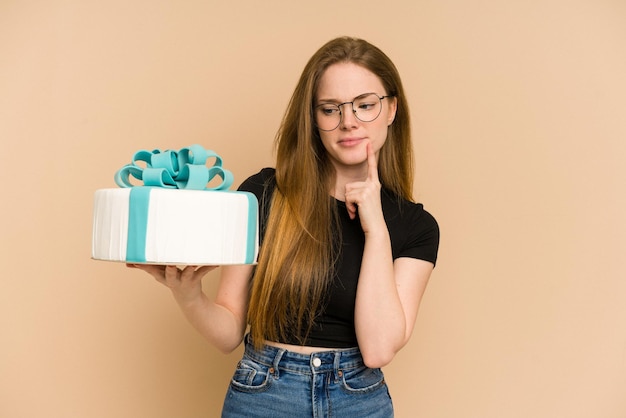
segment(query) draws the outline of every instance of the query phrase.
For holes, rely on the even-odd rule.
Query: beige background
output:
[[[424,299],[412,341],[385,370],[399,417],[456,418],[623,418],[626,414],[626,223],[623,217],[626,200],[626,4],[621,0],[408,0],[401,2],[317,2],[161,0],[0,0],[0,162],[3,174],[0,263],[0,415],[4,417],[216,417],[239,352],[224,357],[206,343],[186,324],[167,290],[149,278],[120,264],[90,261],[92,195],[95,189],[113,187],[113,173],[141,148],[175,149],[198,142],[220,153],[238,181],[273,162],[272,140],[288,99],[306,59],[324,42],[343,33],[363,37],[380,46],[395,61],[404,79],[413,112],[418,181],[415,194],[439,220],[442,232],[440,260]],[[205,281],[209,293],[217,280],[212,274]]]

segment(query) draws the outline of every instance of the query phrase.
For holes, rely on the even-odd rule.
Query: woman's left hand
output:
[[[371,143],[367,143],[367,154],[368,174],[365,181],[348,183],[345,187],[345,199],[346,205],[350,219],[355,219],[358,210],[359,217],[363,231],[367,234],[377,227],[386,226],[383,215],[381,201],[381,186],[378,175],[377,162]]]

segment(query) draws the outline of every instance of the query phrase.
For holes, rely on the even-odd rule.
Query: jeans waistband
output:
[[[311,354],[302,354],[269,345],[264,345],[259,351],[254,347],[247,334],[245,341],[245,349],[244,356],[272,368],[277,371],[281,370],[307,374],[329,372],[336,372],[365,367],[363,361],[359,348],[338,349],[336,350],[315,352]]]

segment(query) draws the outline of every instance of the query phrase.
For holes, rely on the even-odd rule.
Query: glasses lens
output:
[[[327,131],[333,130],[340,124],[341,118],[341,110],[337,105],[329,103],[325,103],[320,105],[315,108],[315,120],[317,125],[319,129]]]
[[[376,119],[380,115],[382,107],[381,103],[381,99],[375,94],[371,94],[355,99],[353,106],[355,113],[356,117],[360,120],[364,122],[370,122]]]

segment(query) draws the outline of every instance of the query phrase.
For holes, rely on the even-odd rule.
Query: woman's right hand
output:
[[[133,264],[127,263],[127,267],[140,269],[154,277],[157,281],[170,289],[178,303],[182,305],[187,305],[200,300],[203,294],[201,280],[208,272],[214,270],[218,266],[185,266],[182,270],[174,265]]]

